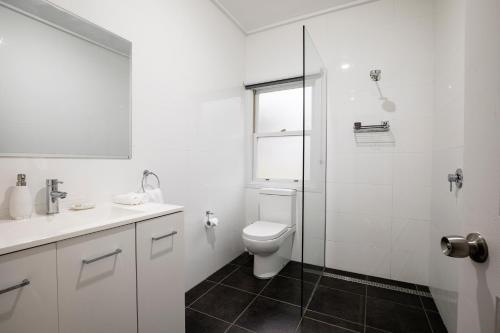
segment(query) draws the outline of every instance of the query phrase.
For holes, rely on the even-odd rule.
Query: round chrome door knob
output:
[[[454,236],[456,235],[442,237],[441,242],[441,248],[443,253],[447,256],[458,258],[463,258],[469,256],[473,260],[481,263],[486,261],[488,257],[488,249],[486,241],[479,233],[470,233],[466,238],[459,236]]]

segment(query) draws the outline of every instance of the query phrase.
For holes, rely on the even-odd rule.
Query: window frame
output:
[[[304,88],[302,80],[283,84],[278,84],[261,88],[252,89],[253,95],[253,118],[252,135],[253,139],[252,146],[252,184],[264,184],[268,185],[273,183],[282,186],[290,186],[297,189],[301,184],[300,179],[280,178],[257,178],[258,156],[258,147],[257,142],[259,138],[280,137],[302,137],[303,133],[310,138],[309,141],[312,146],[312,134],[315,127],[313,115],[311,114],[311,129],[305,131],[301,130],[270,132],[258,132],[258,117],[259,109],[258,102],[259,100],[257,95],[262,93],[300,88]],[[312,89],[311,112],[312,113],[315,105],[315,84],[312,82],[306,82],[306,88],[309,87]],[[310,163],[310,171],[309,178],[304,181],[310,184],[313,180],[314,171]],[[312,156],[310,156],[310,160],[313,160]]]

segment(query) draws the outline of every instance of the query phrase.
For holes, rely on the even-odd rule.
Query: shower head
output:
[[[380,81],[381,75],[381,70],[377,69],[375,70],[371,70],[370,73],[370,78],[374,81],[376,82]]]

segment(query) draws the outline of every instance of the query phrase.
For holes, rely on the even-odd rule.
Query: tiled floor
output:
[[[285,333],[289,332],[312,333],[346,333],[350,332],[371,333],[404,332],[427,333],[441,333],[446,331],[436,307],[431,298],[366,285],[304,272],[305,292],[308,304],[305,314],[301,318],[300,297],[300,263],[290,262],[275,278],[268,280],[261,280],[254,277],[252,273],[253,257],[244,253],[186,293],[186,333],[228,333],[268,332]],[[428,291],[427,287],[335,270],[326,269],[330,273],[350,276],[359,279],[390,284],[415,290]]]

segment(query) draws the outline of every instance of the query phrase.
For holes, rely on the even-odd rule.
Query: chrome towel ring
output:
[[[150,176],[151,175],[155,177],[157,181],[157,188],[160,188],[160,180],[158,176],[153,172],[148,170],[144,170],[141,184],[143,192],[145,192],[145,185],[147,185],[147,180],[149,175]]]

